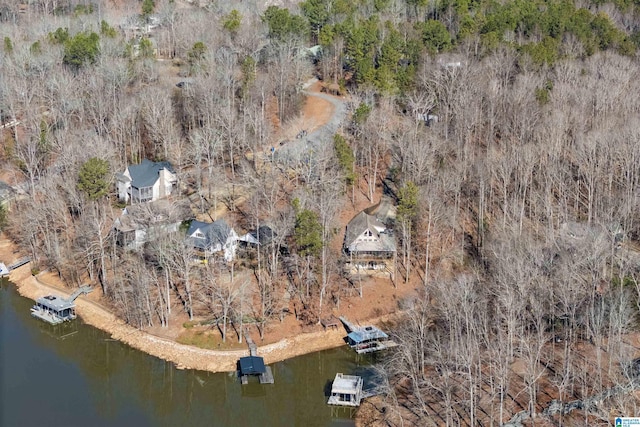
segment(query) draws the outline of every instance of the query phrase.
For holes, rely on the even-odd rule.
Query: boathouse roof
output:
[[[374,326],[366,326],[366,327],[353,331],[348,334],[348,338],[353,342],[357,344],[371,340],[383,339],[387,339],[388,335],[376,327]]]
[[[53,295],[49,295],[37,299],[37,303],[43,306],[51,309],[56,311],[60,311],[71,308],[74,308],[75,305],[73,301],[69,301]]]
[[[347,394],[356,394],[361,392],[362,386],[362,381],[361,377],[348,375],[344,375],[340,373],[338,373],[335,378],[332,385],[332,394],[338,393]]]
[[[239,359],[240,375],[258,375],[266,373],[266,368],[262,357],[254,356],[249,356],[247,357],[243,357]]]

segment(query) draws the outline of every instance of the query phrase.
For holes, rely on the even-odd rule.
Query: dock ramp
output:
[[[70,295],[71,296],[65,300],[69,302],[74,302],[80,295],[87,294],[93,291],[93,288],[89,285],[84,285],[80,287]]]

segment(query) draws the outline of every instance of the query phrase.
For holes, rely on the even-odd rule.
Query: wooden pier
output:
[[[0,263],[0,277],[5,277],[9,276],[10,271],[11,271],[20,267],[30,262],[32,258],[28,257],[24,257],[7,266],[3,263]]]
[[[270,366],[265,366],[265,371],[264,373],[259,375],[259,380],[260,384],[273,384],[274,382],[272,371]],[[241,379],[241,383],[242,385],[246,385],[249,383],[248,376],[249,375],[244,375],[240,377]]]
[[[250,335],[245,330],[244,336],[250,352],[250,356],[257,357],[257,347],[255,343],[252,339]]]
[[[24,257],[20,259],[8,266],[9,271],[16,269],[30,262],[31,262],[31,257]]]

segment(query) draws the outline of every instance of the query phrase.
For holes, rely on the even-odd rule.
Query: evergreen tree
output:
[[[68,41],[70,37],[69,35],[68,28],[64,28],[58,27],[53,33],[49,33],[49,39],[52,43],[57,44],[64,44]]]
[[[340,166],[345,176],[345,180],[348,185],[353,185],[356,178],[354,167],[355,157],[351,148],[343,136],[336,134],[334,137],[334,149]]]
[[[299,252],[300,256],[318,256],[322,249],[322,226],[316,213],[307,209],[300,209],[299,200],[295,198],[293,205],[296,212],[296,218],[294,230],[294,240]]]
[[[224,18],[223,24],[223,28],[231,33],[232,36],[234,36],[240,28],[242,17],[238,10],[234,9]]]
[[[415,219],[418,213],[418,188],[415,183],[408,181],[399,191],[398,195],[399,203],[398,201],[397,214],[398,218],[402,221],[408,221],[410,224]]]
[[[77,69],[88,63],[92,64],[96,62],[99,54],[99,36],[94,32],[84,32],[76,34],[74,37],[68,39],[65,44],[63,63],[76,69]]]
[[[155,7],[155,3],[154,0],[143,0],[142,5],[142,14],[144,17],[148,17],[151,13],[153,13]]]
[[[10,54],[13,52],[13,44],[11,40],[7,35],[5,38],[4,36],[4,49],[5,53]]]
[[[425,47],[432,53],[437,53],[445,51],[451,47],[451,37],[446,27],[442,22],[435,20],[431,20],[419,25],[422,33],[422,39]]]
[[[115,28],[109,25],[106,21],[102,20],[100,25],[101,25],[100,31],[102,35],[103,35],[110,38],[114,38],[117,36],[117,32]]]
[[[274,40],[279,41],[283,41],[289,38],[304,37],[308,34],[308,26],[306,20],[300,16],[290,14],[289,10],[275,6],[270,6],[265,12],[262,18],[263,22],[267,23],[269,30],[269,37]]]
[[[109,171],[109,163],[105,160],[93,157],[83,164],[79,172],[78,183],[78,189],[84,192],[90,200],[96,200],[107,195],[108,193],[108,183],[107,179]]]
[[[317,36],[322,28],[327,22],[329,18],[329,12],[330,6],[326,0],[307,0],[299,4],[303,13],[307,18],[314,34]]]

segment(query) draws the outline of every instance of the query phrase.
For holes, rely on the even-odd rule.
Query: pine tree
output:
[[[80,170],[78,180],[78,189],[86,193],[88,198],[91,200],[96,200],[107,195],[108,193],[108,183],[107,178],[109,171],[109,163],[105,160],[93,157],[83,164]]]

